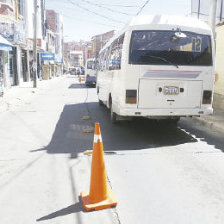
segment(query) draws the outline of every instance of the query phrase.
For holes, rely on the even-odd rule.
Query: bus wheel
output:
[[[117,114],[114,112],[113,111],[112,104],[112,100],[110,100],[110,108],[111,122],[112,124],[116,124],[118,122],[117,118]]]
[[[177,125],[180,119],[180,117],[176,117],[178,118],[171,119],[173,120],[171,121],[173,125]]]
[[[172,126],[176,127],[177,126],[180,119],[178,116],[177,118],[169,119],[165,120],[165,123]]]
[[[98,101],[98,102],[101,107],[103,105],[103,101],[101,100]]]

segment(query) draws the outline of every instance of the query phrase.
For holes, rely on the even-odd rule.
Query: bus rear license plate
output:
[[[178,95],[179,93],[179,88],[177,87],[168,86],[164,87],[164,94],[167,95]]]

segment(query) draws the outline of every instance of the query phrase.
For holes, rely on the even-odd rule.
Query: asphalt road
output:
[[[161,124],[145,119],[137,119],[131,122],[123,122],[117,125],[111,125],[109,112],[105,107],[98,104],[96,89],[92,88],[86,88],[78,83],[74,76],[67,76],[62,78],[57,78],[40,85],[36,93],[32,97],[10,106],[8,111],[0,114],[0,121],[1,125],[0,134],[1,151],[0,168],[0,223],[9,224],[52,223],[57,224],[71,223],[84,224],[95,223],[134,224],[138,223],[167,224],[224,224],[224,153],[224,143],[223,134],[212,131],[190,119],[181,119],[177,127]],[[109,184],[118,200],[118,207],[96,212],[85,212],[79,197],[81,191],[89,189],[91,157],[83,154],[84,150],[92,149],[93,133],[85,134],[82,130],[93,128],[95,122],[100,122],[104,146],[105,160]],[[92,120],[81,120],[82,116],[90,116]]]

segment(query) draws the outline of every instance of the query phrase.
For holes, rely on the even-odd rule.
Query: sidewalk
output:
[[[224,134],[224,96],[219,94],[214,94],[213,105],[214,112],[213,115],[197,117],[192,118],[197,122],[199,122],[203,125],[216,131],[223,132]]]
[[[224,110],[222,110],[214,108],[214,111],[213,115],[197,117],[192,118],[197,122],[199,122],[203,125],[213,130],[217,131],[222,132],[224,133]]]
[[[49,85],[55,81],[61,79],[65,77],[66,76],[58,76],[60,77],[56,77],[50,80],[46,80],[38,81],[37,88],[33,88],[33,82],[24,82],[19,85],[21,86],[14,86],[9,89],[6,92],[5,90],[4,96],[0,97],[0,113],[6,112],[6,111],[10,110],[10,108],[14,106],[18,106],[22,104],[28,104],[31,98],[37,93],[41,91],[47,87]]]

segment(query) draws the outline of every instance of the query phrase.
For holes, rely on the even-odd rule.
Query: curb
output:
[[[211,129],[212,130],[224,133],[224,125],[221,123],[214,122],[209,120],[205,120],[205,118],[197,117],[193,117],[192,119],[196,122],[201,124],[202,125],[206,126],[206,127]]]

